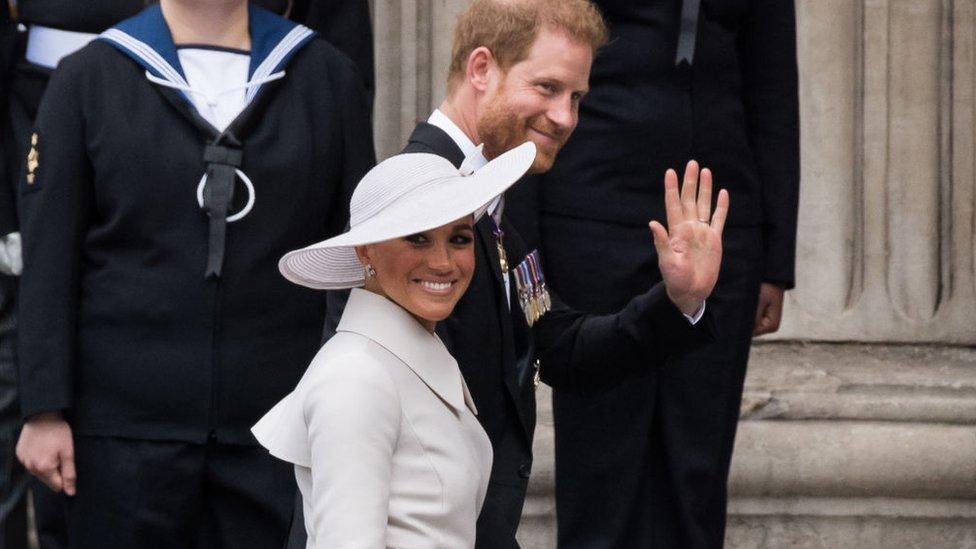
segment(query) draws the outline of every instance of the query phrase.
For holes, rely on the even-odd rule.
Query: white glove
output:
[[[21,252],[21,236],[19,232],[14,232],[0,238],[0,272],[7,275],[19,276],[23,270],[23,266]]]

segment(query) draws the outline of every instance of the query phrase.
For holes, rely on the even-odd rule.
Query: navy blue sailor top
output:
[[[277,261],[285,252],[340,233],[347,221],[349,198],[357,181],[375,163],[367,97],[352,62],[307,29],[252,5],[249,21],[252,42],[250,82],[266,82],[248,89],[248,105],[223,133],[202,119],[176,84],[184,75],[169,31],[158,6],[150,7],[64,60],[54,74],[40,108],[32,141],[36,162],[20,182],[25,267],[21,285],[20,342],[22,415],[64,409],[76,434],[201,442],[209,437],[230,443],[255,444],[248,428],[294,386],[320,344],[326,295],[290,284],[278,274]],[[254,205],[243,218],[226,222],[243,209],[250,195]],[[221,193],[211,188],[220,177],[229,184]],[[242,185],[243,177],[253,183],[253,192]]]

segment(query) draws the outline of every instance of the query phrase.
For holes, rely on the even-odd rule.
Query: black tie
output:
[[[226,238],[227,215],[232,203],[236,178],[236,170],[241,166],[242,150],[221,145],[209,145],[205,148],[204,159],[207,164],[207,180],[203,193],[203,208],[209,215],[208,255],[205,278],[221,276],[224,257]]]
[[[683,0],[680,28],[675,64],[679,65],[685,60],[689,65],[693,64],[696,42],[698,15],[699,17],[700,0]]]

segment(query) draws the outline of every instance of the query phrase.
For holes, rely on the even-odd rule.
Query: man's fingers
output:
[[[47,465],[40,468],[34,472],[35,476],[39,478],[43,483],[56,492],[60,492],[63,488],[63,480],[60,469],[57,465]]]
[[[711,220],[711,227],[717,231],[720,237],[723,231],[729,209],[730,199],[728,191],[724,189],[719,191],[716,208]]]
[[[665,176],[665,204],[668,227],[674,227],[683,221],[684,217],[682,211],[678,188],[678,180],[677,173],[672,169],[667,169]]]
[[[711,215],[712,177],[711,171],[706,168],[701,170],[700,180],[697,201],[697,218],[706,222],[710,221]]]
[[[657,221],[652,221],[648,224],[652,233],[655,247],[657,250],[659,257],[669,250],[668,243],[669,237],[666,229]]]
[[[758,336],[766,333],[764,329],[764,322],[766,318],[766,311],[769,305],[760,295],[760,299],[757,308],[754,324],[753,336]]]
[[[764,283],[760,293],[759,303],[757,309],[753,334],[755,336],[760,336],[778,331],[782,318],[783,303],[781,297],[782,293],[771,292],[765,289],[768,284]]]
[[[69,496],[74,496],[76,492],[76,484],[77,478],[74,460],[71,452],[66,454],[62,455],[61,464],[61,471],[60,469],[65,494]]]
[[[765,333],[773,333],[779,330],[782,318],[783,304],[782,299],[773,297],[770,301],[764,316],[764,325]]]
[[[764,317],[761,323],[757,324],[752,335],[756,336],[767,335],[765,334],[773,333],[778,330],[778,325],[775,325],[768,317]]]
[[[681,199],[684,215],[684,219],[694,218],[696,215],[696,206],[697,186],[699,173],[698,164],[694,159],[688,162],[685,170],[683,182],[681,190]]]

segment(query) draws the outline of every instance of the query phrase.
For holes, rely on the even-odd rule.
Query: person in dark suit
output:
[[[662,219],[661,192],[655,181],[664,170],[694,157],[713,168],[716,181],[730,190],[734,204],[723,239],[725,253],[720,278],[708,304],[718,323],[720,335],[710,346],[670,359],[666,367],[593,399],[555,390],[557,509],[560,548],[721,547],[724,540],[728,473],[751,338],[778,329],[784,290],[793,287],[795,238],[799,173],[797,77],[794,1],[788,0],[597,0],[609,23],[611,38],[594,62],[590,92],[581,104],[579,125],[551,170],[534,183],[514,189],[513,214],[518,228],[544,252],[552,285],[571,306],[596,313],[616,310],[648,281],[661,278],[654,254],[642,254],[646,216]],[[602,281],[599,293],[591,286],[596,277]]]
[[[711,180],[707,169],[701,175],[702,190],[696,206],[697,164],[686,170],[682,209],[679,205],[677,175],[669,171],[667,185],[672,203],[668,218],[669,235],[661,224],[653,224],[654,241],[665,275],[663,284],[647,284],[613,314],[586,315],[567,307],[545,287],[539,254],[527,247],[504,213],[507,201],[494,202],[476,228],[476,269],[468,291],[437,331],[458,361],[479,412],[478,418],[493,444],[494,461],[486,500],[477,524],[477,548],[517,548],[515,539],[532,465],[531,447],[535,424],[535,387],[539,380],[579,393],[591,393],[662,364],[666,357],[686,353],[712,336],[704,301],[717,274],[720,226],[728,208],[728,194],[721,192],[713,220],[711,216]],[[545,172],[576,125],[579,100],[585,94],[593,53],[604,42],[605,28],[598,11],[587,0],[543,0],[516,3],[493,0],[477,0],[458,18],[446,99],[427,121],[418,125],[403,152],[425,152],[442,155],[463,170],[472,169],[525,141],[532,140],[540,150],[530,171]],[[692,230],[688,242],[702,238],[679,267],[673,246],[681,230]],[[593,279],[594,288],[603,288],[602,280]],[[335,318],[334,302],[330,300],[330,318]]]
[[[285,283],[277,273],[280,254],[340,232],[346,223],[351,190],[374,161],[367,96],[353,63],[310,29],[243,0],[228,2],[163,1],[116,25],[61,61],[47,88],[30,137],[26,168],[18,185],[24,252],[19,334],[21,414],[26,418],[16,450],[21,463],[50,487],[71,496],[67,514],[69,547],[278,547],[285,541],[295,485],[292,471],[262,450],[248,429],[262,413],[294,386],[319,346],[326,299]]]

